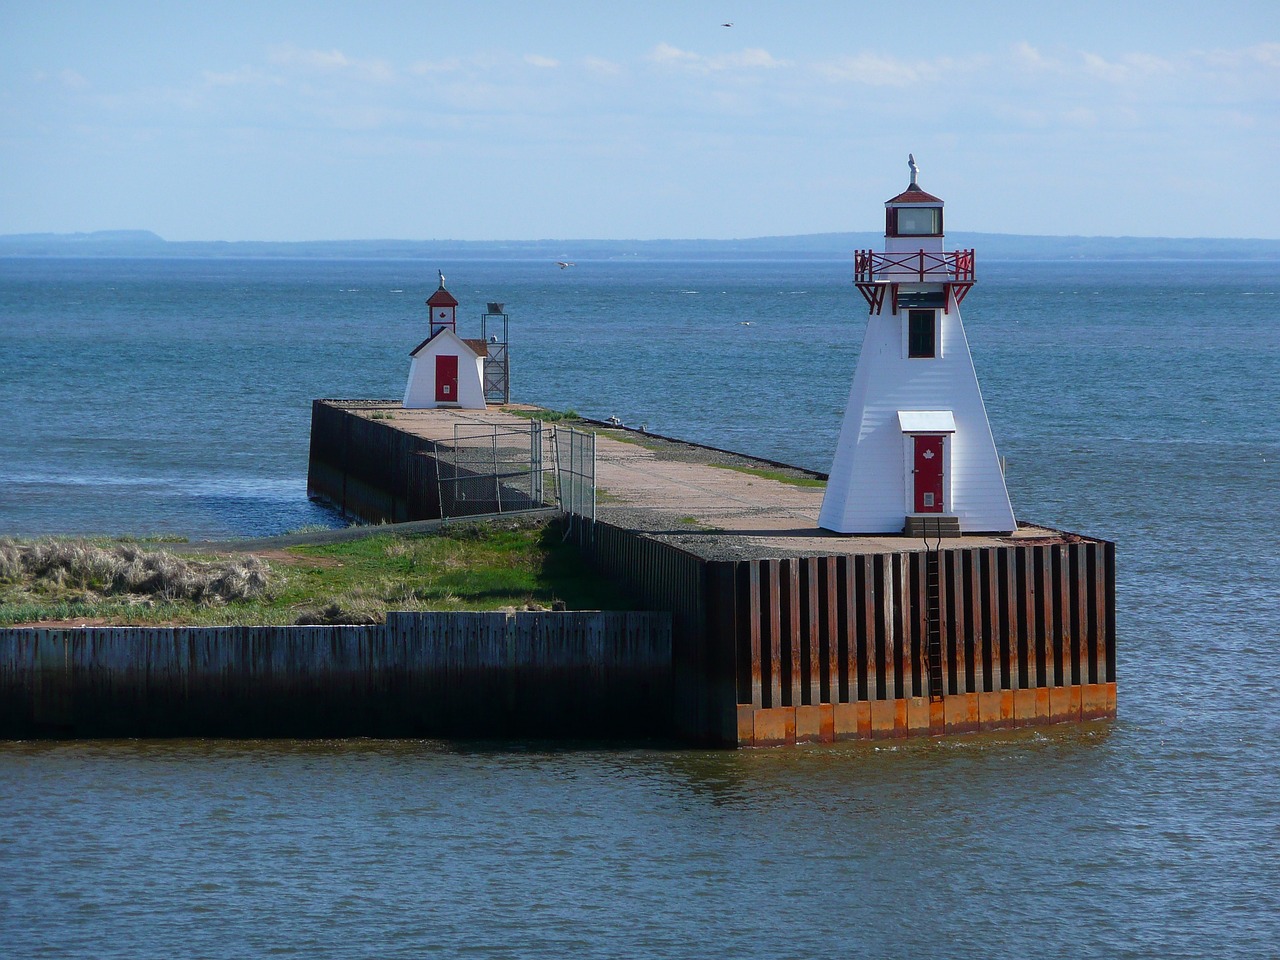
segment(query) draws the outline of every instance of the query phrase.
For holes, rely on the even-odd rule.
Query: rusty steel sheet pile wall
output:
[[[378,402],[313,400],[308,475],[308,496],[326,501],[347,516],[370,523],[434,519],[440,517],[434,443],[387,424],[350,413],[343,405],[366,403],[377,407]]]
[[[126,736],[250,736],[254,737],[385,736],[653,737],[666,733],[670,707],[671,616],[650,612],[399,613],[376,626],[293,627],[0,629],[0,736],[8,738]]]
[[[968,732],[1025,725],[1108,718],[1115,716],[1114,544],[1073,538],[1078,541],[1043,545],[945,549],[932,556],[922,552],[863,554],[738,562],[733,584],[737,670],[738,743],[759,745]],[[929,657],[926,584],[929,563],[937,562],[940,654],[935,665]],[[930,668],[940,673],[942,697],[930,697]]]
[[[1114,544],[1073,536],[1048,544],[943,549],[937,552],[891,552],[740,561],[706,561],[645,533],[599,521],[577,527],[579,544],[598,570],[622,583],[645,605],[673,611],[674,722],[678,735],[695,742],[742,746],[943,734],[1114,717],[1116,710]],[[929,658],[927,580],[930,564],[935,564],[939,580],[937,611],[940,646],[936,664]],[[930,669],[939,676],[942,696],[930,697]]]

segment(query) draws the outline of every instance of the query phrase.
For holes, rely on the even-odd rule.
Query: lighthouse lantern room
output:
[[[864,249],[855,253],[855,284],[869,307],[867,326],[819,518],[819,526],[837,533],[1010,533],[1016,525],[958,308],[974,283],[974,251],[945,251],[943,227],[943,201],[920,188],[914,156],[909,156],[910,185],[887,202],[884,253]]]
[[[486,405],[484,385],[484,366],[488,351],[485,340],[464,340],[456,333],[456,309],[459,303],[445,287],[445,278],[441,271],[439,287],[426,302],[429,312],[429,336],[411,352],[411,363],[403,404],[405,408],[452,407],[470,409],[484,409]]]

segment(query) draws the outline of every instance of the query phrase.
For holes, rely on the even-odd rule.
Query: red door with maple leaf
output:
[[[943,436],[914,435],[913,439],[914,445],[913,471],[914,483],[914,512],[919,513],[944,513],[943,492]]]
[[[436,355],[436,402],[457,402],[458,378],[458,357],[454,355]]]

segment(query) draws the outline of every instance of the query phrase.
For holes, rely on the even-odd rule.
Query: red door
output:
[[[454,355],[436,355],[436,402],[457,402],[458,376],[458,357]]]
[[[943,495],[943,445],[944,437],[915,435],[913,439],[914,443],[914,512],[919,513],[940,513],[944,512]]]

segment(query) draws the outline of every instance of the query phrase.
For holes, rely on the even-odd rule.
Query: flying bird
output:
[[[722,23],[722,27],[724,27],[728,28],[733,26],[733,22]]]
[[[557,264],[562,270],[566,268],[571,266],[575,266],[576,264],[572,262],[562,261],[557,261]]]

